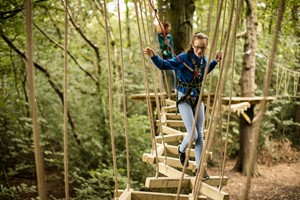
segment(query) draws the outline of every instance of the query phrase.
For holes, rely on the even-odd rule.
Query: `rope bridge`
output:
[[[158,93],[158,87],[155,83],[161,82],[161,80],[157,81],[157,73],[151,65],[148,70],[149,60],[144,60],[143,49],[144,44],[149,44],[148,38],[142,37],[147,35],[145,29],[142,12],[142,4],[136,0],[134,2],[139,36],[140,50],[143,66],[143,76],[145,88],[145,94],[133,96],[132,99],[142,99],[146,101],[150,124],[152,148],[151,153],[144,153],[142,159],[143,162],[156,166],[156,176],[147,178],[145,184],[146,188],[177,188],[177,194],[134,191],[130,185],[130,173],[127,119],[125,86],[124,75],[125,73],[123,59],[122,32],[120,14],[120,4],[118,0],[118,20],[119,24],[122,76],[122,88],[124,111],[124,124],[126,143],[127,173],[127,188],[123,190],[118,189],[118,184],[113,123],[112,93],[110,61],[109,38],[108,31],[106,31],[106,42],[108,66],[110,122],[112,150],[115,180],[114,199],[158,199],[162,200],[167,199],[207,199],[207,197],[214,199],[229,199],[229,194],[222,191],[222,186],[226,186],[229,177],[224,176],[225,156],[222,164],[222,170],[219,176],[211,176],[209,180],[203,181],[201,179],[208,160],[212,155],[210,151],[215,132],[218,127],[216,118],[224,111],[228,113],[226,138],[228,138],[228,126],[231,112],[241,115],[250,123],[252,123],[245,112],[250,106],[258,104],[263,100],[274,100],[276,97],[254,97],[240,98],[231,96],[232,92],[233,72],[231,78],[231,88],[230,97],[226,98],[222,97],[230,61],[235,59],[235,41],[236,30],[242,5],[242,0],[231,4],[230,22],[228,28],[232,33],[227,35],[224,48],[224,58],[221,64],[219,76],[216,91],[214,95],[204,95],[203,86],[200,95],[199,102],[203,96],[206,100],[207,111],[206,116],[210,116],[210,119],[205,118],[206,139],[200,164],[201,167],[196,176],[192,176],[195,171],[195,162],[193,161],[195,154],[191,140],[187,152],[187,157],[191,159],[189,167],[183,167],[178,158],[178,153],[177,146],[186,134],[180,114],[178,114],[174,99],[176,96],[172,93],[167,100],[165,93]],[[38,124],[35,100],[33,76],[34,75],[32,63],[32,34],[31,1],[25,1],[26,15],[26,26],[28,53],[27,67],[28,71],[30,87],[30,105],[32,114],[34,134],[35,157],[37,165],[37,172],[39,196],[42,200],[46,199],[44,182],[43,159],[40,147],[40,129]],[[67,0],[64,5],[66,10],[65,21],[65,33],[64,92],[64,156],[65,187],[66,199],[69,199],[68,170],[67,116],[67,73],[68,17],[67,13],[68,7]],[[279,95],[281,90],[288,94],[290,79],[293,83],[292,96],[298,96],[298,86],[300,73],[291,71],[283,67],[277,69],[276,90],[276,95]],[[224,0],[220,0],[217,16],[211,51],[209,55],[209,61],[212,57],[212,53],[216,48],[219,25]],[[191,188],[193,193],[187,194],[180,194],[182,188]],[[104,0],[105,16],[105,24],[106,30],[108,30],[106,5]],[[149,78],[152,78],[154,93],[150,93]],[[154,112],[155,107],[157,111],[157,118],[155,118]],[[205,83],[207,72],[205,72],[203,83]],[[147,77],[147,71],[150,71],[151,76]],[[224,19],[223,21],[222,36],[224,31]],[[144,0],[144,6],[146,12],[147,6]],[[152,0],[148,3],[153,6]],[[210,85],[208,94],[210,94],[211,84]],[[236,15],[232,15],[235,9]],[[143,28],[143,34],[141,30],[141,24]],[[225,155],[227,145],[225,145]],[[192,129],[194,130],[195,122]],[[231,27],[233,23],[235,26]]]

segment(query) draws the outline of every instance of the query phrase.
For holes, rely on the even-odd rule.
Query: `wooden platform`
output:
[[[264,97],[255,96],[253,97],[231,97],[231,101],[234,104],[244,102],[249,102],[251,105],[258,104],[264,99]],[[224,104],[228,105],[230,98],[230,97],[223,97],[222,100],[224,103]],[[276,97],[268,96],[267,98],[266,96],[266,100],[269,101],[276,100]]]
[[[129,190],[131,191],[125,191],[119,190],[119,200],[172,200],[176,199],[177,194],[167,193],[149,192],[135,191]],[[180,194],[178,200],[189,200],[193,197],[192,194],[188,195],[186,195]],[[202,195],[201,194],[198,198],[198,200],[206,200],[207,198],[206,196]]]

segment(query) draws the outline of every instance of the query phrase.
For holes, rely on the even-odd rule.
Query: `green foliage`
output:
[[[294,113],[293,111],[295,107],[295,103],[290,101],[289,99],[278,99],[270,104],[268,110],[265,115],[265,121],[262,128],[263,133],[269,137],[271,139],[282,139],[287,138],[292,141],[297,141],[298,139],[294,137],[295,127],[299,125],[293,120]]]
[[[20,183],[19,185],[10,187],[5,187],[4,185],[0,184],[0,199],[11,200],[20,199],[24,199],[28,196],[31,196],[37,193],[36,188],[35,186],[28,185],[24,183]],[[32,200],[35,198],[31,198]]]
[[[137,190],[142,189],[146,177],[155,171],[151,166],[141,162],[143,152],[150,152],[151,145],[149,121],[145,102],[131,101],[130,95],[145,92],[143,72],[143,65],[133,4],[129,2],[129,17],[121,23],[122,31],[119,31],[115,1],[108,1],[111,30],[109,51],[110,55],[116,55],[116,60],[111,61],[112,80],[112,111],[109,107],[109,83],[105,24],[103,16],[94,1],[71,1],[69,6],[72,18],[76,24],[76,29],[70,22],[68,33],[68,106],[69,115],[68,128],[69,175],[72,199],[111,199],[115,185],[113,165],[110,122],[110,113],[113,115],[113,130],[115,142],[118,188],[123,189],[127,188],[126,142],[124,127],[123,101],[120,56],[120,45],[119,32],[123,33],[123,42],[125,91],[128,122],[128,142],[130,162],[131,187]],[[28,103],[28,94],[26,82],[26,71],[24,59],[1,37],[5,35],[20,52],[26,52],[24,25],[23,0],[1,2],[0,29],[1,36],[0,43],[0,159],[1,163],[0,180],[0,199],[18,199],[21,195],[36,196],[35,167],[30,110]],[[63,102],[64,52],[62,46],[64,42],[64,8],[61,1],[35,1],[33,14],[34,24],[33,31],[34,59],[43,69],[35,67],[36,98],[38,105],[38,111],[47,180],[54,185],[56,190],[63,191],[64,149],[63,138]],[[287,138],[296,144],[297,140],[293,133],[298,125],[294,119],[294,99],[278,99],[269,106],[262,129],[263,137],[260,148],[264,148],[265,138],[274,139]],[[258,53],[256,73],[257,95],[261,95],[266,65],[272,39],[277,1],[262,1],[267,7],[259,7],[259,36]],[[298,71],[299,39],[294,39],[299,27],[289,13],[296,1],[288,2],[275,66],[283,66]],[[230,157],[236,157],[239,147],[239,127],[237,117],[232,117],[228,138],[223,135],[219,138],[222,144],[228,139],[227,153]],[[240,96],[239,80],[242,72],[243,39],[238,39],[236,48],[235,71],[233,87],[233,96]],[[197,29],[206,27],[207,19],[208,2],[196,2]],[[60,199],[62,195],[52,194],[51,199]],[[270,93],[275,94],[276,85],[271,85]],[[224,94],[228,95],[230,90],[228,85]],[[147,75],[150,80],[151,74],[147,68]],[[275,82],[277,77],[273,76],[271,82]],[[152,79],[149,90],[153,90]],[[226,124],[224,117],[223,132]],[[216,5],[212,10],[216,13]],[[215,21],[215,14],[211,21]],[[244,31],[241,26],[239,31]],[[128,35],[128,29],[132,32]]]

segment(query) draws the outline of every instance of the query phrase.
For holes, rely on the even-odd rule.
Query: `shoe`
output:
[[[186,155],[184,151],[184,153],[180,152],[180,144],[178,147],[178,151],[179,159],[182,165],[183,167],[184,165],[184,161],[185,163]],[[189,161],[187,161],[187,163],[186,167],[190,166],[189,165]]]
[[[202,179],[204,181],[210,179],[210,177],[206,171],[205,169]]]
[[[205,169],[202,179],[204,181],[210,179],[210,177],[207,173]],[[195,177],[197,174],[197,170],[199,169],[196,169],[194,173]]]

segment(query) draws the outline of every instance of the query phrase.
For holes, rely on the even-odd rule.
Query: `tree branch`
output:
[[[97,81],[95,77],[89,72],[82,67],[75,58],[70,52],[69,49],[67,52],[68,54],[78,67],[89,77],[96,83]],[[36,24],[34,22],[34,25],[47,39],[57,47],[63,50],[64,50],[64,46],[55,41],[44,31]]]
[[[34,67],[41,71],[47,78],[49,83],[59,97],[62,103],[62,105],[64,104],[64,100],[63,93],[61,90],[60,86],[51,80],[51,76],[49,72],[42,66],[35,62],[34,63]],[[0,34],[1,38],[5,41],[10,48],[16,52],[19,56],[25,60],[27,60],[27,58],[24,52],[23,52],[12,43],[9,38],[5,36],[2,30],[0,30]],[[78,145],[82,147],[82,143],[78,136],[78,135],[76,131],[75,124],[72,119],[71,115],[68,110],[68,115],[69,121],[73,135]]]

